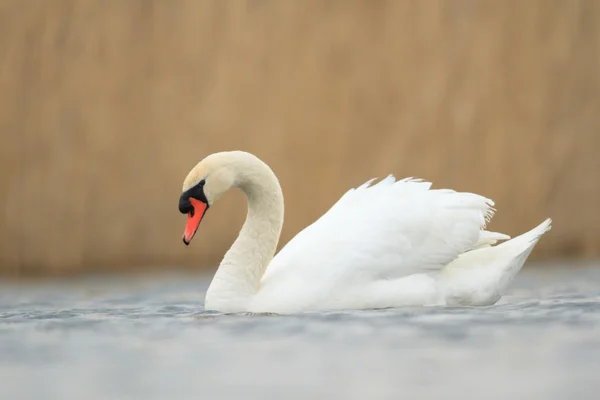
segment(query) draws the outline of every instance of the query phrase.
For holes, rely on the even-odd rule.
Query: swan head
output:
[[[184,181],[181,195],[179,199],[179,211],[183,214],[188,214],[187,222],[183,236],[183,242],[187,245],[189,245],[199,226],[208,208],[222,195],[235,185],[237,176],[236,169],[235,154],[231,152],[212,154],[201,161],[189,172]]]

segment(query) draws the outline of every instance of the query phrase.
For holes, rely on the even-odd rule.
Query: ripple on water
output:
[[[593,271],[559,271],[554,282],[547,273],[541,287],[536,271],[524,271],[509,293],[496,306],[476,308],[414,308],[313,313],[290,316],[231,314],[203,311],[203,293],[208,281],[186,278],[132,284],[110,280],[23,286],[3,286],[0,302],[0,376],[4,377],[0,390],[0,398],[91,399],[120,398],[263,398],[267,395],[289,399],[323,396],[349,399],[382,398],[453,397],[467,391],[476,398],[589,398],[600,386],[596,373],[600,358],[600,268]]]

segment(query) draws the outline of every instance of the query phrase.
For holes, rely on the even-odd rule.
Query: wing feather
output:
[[[320,218],[295,236],[276,256],[267,269],[264,279],[276,276],[315,280],[333,278],[337,280],[363,282],[367,279],[392,279],[441,268],[478,244],[481,232],[494,214],[493,202],[483,196],[446,189],[431,189],[431,183],[419,179],[407,178],[396,181],[391,175],[374,184],[372,179],[361,186],[349,190]]]

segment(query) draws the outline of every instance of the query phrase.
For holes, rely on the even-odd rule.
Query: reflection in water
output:
[[[564,269],[525,268],[508,295],[492,308],[414,308],[305,314],[294,316],[254,315],[226,315],[203,311],[203,296],[208,283],[207,279],[171,276],[154,279],[92,279],[87,281],[0,286],[0,398],[13,399],[189,399],[272,398],[298,399],[310,397],[355,399],[376,398],[421,398],[428,395],[443,398],[479,398],[592,399],[600,386],[597,373],[600,362],[600,268]]]

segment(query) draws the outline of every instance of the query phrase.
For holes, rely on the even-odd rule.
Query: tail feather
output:
[[[512,247],[519,245],[525,246],[524,250],[538,242],[541,237],[547,232],[551,230],[551,226],[552,220],[549,218],[536,227],[527,232],[520,235],[509,241],[503,243],[497,247],[499,248],[503,246],[508,247],[509,244]]]
[[[504,293],[514,278],[521,269],[538,241],[543,235],[551,229],[551,220],[547,219],[535,228],[512,239],[495,246],[484,245],[483,247],[464,253],[441,271],[438,277],[438,283],[447,286],[446,305],[490,305],[495,303]],[[491,238],[496,233],[490,233]]]
[[[509,240],[510,236],[501,233],[482,230],[480,233],[479,238],[477,242],[473,248],[473,250],[481,248],[489,247],[495,244],[501,240]]]

